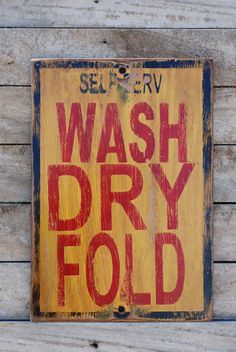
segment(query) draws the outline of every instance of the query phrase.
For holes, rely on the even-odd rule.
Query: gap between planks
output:
[[[230,27],[177,27],[154,27],[156,26],[150,27],[125,27],[127,26],[118,27],[112,26],[108,27],[88,26],[90,27],[82,26],[65,26],[61,27],[57,26],[58,27],[42,26],[0,26],[0,30],[3,29],[40,29],[61,30],[90,30],[88,29],[100,31],[107,30],[159,30],[200,30],[198,31],[205,30],[209,30],[213,31],[222,30],[232,30],[236,29],[236,26]]]

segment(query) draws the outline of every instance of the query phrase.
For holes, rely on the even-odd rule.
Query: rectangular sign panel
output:
[[[159,320],[211,320],[212,314],[211,230],[212,224],[212,136],[211,105],[212,93],[211,60],[108,59],[82,60],[43,59],[33,61],[33,234],[31,318],[35,321],[52,320],[132,321]]]

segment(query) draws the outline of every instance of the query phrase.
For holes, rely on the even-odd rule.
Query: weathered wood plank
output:
[[[2,204],[0,207],[0,257],[2,261],[29,261],[31,258],[31,249],[30,245],[31,231],[31,204]],[[236,204],[216,204],[214,207],[214,248],[213,252],[215,261],[236,261]]]
[[[214,206],[213,227],[213,238],[214,248],[213,253],[215,261],[236,261],[236,204],[217,204]]]
[[[31,258],[31,239],[31,205],[27,204],[2,204],[0,207],[0,244],[1,242],[0,251],[0,255],[1,261],[29,261]]]
[[[0,87],[0,143],[31,143],[31,114],[32,116],[31,107],[31,92],[29,87]]]
[[[174,57],[178,58],[191,57],[206,57],[214,59],[215,79],[215,85],[236,85],[236,30],[227,30],[223,29],[211,30],[145,30],[127,29],[121,30],[115,29],[111,30],[79,29],[13,29],[5,28],[0,30],[0,44],[1,48],[0,57],[0,84],[14,84],[18,85],[25,84],[30,84],[30,58],[35,57],[114,57]]]
[[[0,319],[12,319],[17,320],[29,318],[30,281],[30,263],[0,263]],[[213,292],[214,302],[214,318],[236,318],[236,302],[235,298],[236,284],[236,264],[214,264],[214,288]]]
[[[139,351],[147,352],[152,351],[161,352],[197,352],[201,351],[210,352],[231,352],[235,351],[236,337],[236,322],[191,323],[147,323],[143,324],[121,323],[109,323],[63,324],[59,323],[55,324],[32,324],[28,322],[2,322],[0,325],[0,345],[1,351],[10,352],[41,352],[47,350],[51,352],[74,352],[83,351],[87,352],[95,350],[106,352],[111,352],[118,351],[122,352]]]
[[[5,201],[27,201],[31,200],[31,153],[30,146],[0,146],[0,201],[4,202]]]
[[[20,27],[24,26],[39,27],[130,27],[177,28],[217,28],[226,26],[229,28],[234,28],[236,24],[236,5],[234,1],[226,0],[210,0],[206,2],[202,0],[195,2],[190,0],[184,1],[146,0],[139,2],[135,0],[117,1],[104,0],[100,1],[72,0],[67,1],[55,0],[49,2],[45,0],[27,1],[20,0],[7,1],[1,1],[0,26],[13,26]]]
[[[0,145],[0,202],[26,202],[31,201],[31,153],[30,146],[4,145]],[[236,146],[216,146],[214,156],[215,161],[214,178],[214,200],[217,202],[236,202]]]
[[[216,146],[214,153],[214,201],[219,202],[235,202],[236,198],[236,192],[235,194],[236,186],[236,146]]]
[[[236,120],[235,116],[236,106],[236,88],[226,88],[222,89],[214,89],[214,109],[213,113],[214,125],[214,142],[218,144],[236,144]]]
[[[236,302],[235,298],[236,286],[236,264],[214,264],[213,267],[213,298],[214,314],[215,318],[224,318],[231,319],[236,318]]]
[[[0,263],[0,319],[12,319],[16,320],[21,319],[25,319],[29,317],[29,311],[30,289],[30,263]]]
[[[31,143],[31,93],[29,87],[0,87],[0,104],[1,108],[0,113],[0,143],[12,143],[10,144],[19,143]],[[214,91],[214,126],[215,130],[214,135],[214,142],[218,144],[236,144],[236,121],[235,117],[236,105],[236,88],[216,88]]]

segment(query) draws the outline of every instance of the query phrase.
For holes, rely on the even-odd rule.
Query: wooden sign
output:
[[[207,60],[108,59],[92,60],[62,60],[46,59],[33,61],[33,238],[31,319],[36,321],[49,320],[135,321],[142,320],[209,320],[212,316],[211,230],[212,222],[212,140],[211,101],[212,89],[211,62]]]

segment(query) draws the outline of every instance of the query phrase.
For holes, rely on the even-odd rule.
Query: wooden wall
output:
[[[91,351],[95,349],[102,351],[223,351],[236,351],[236,276],[236,0],[230,0],[142,0],[37,0],[33,1],[21,0],[0,0],[0,320],[0,351]],[[202,57],[213,58],[215,63],[214,116],[215,150],[214,157],[214,309],[215,323],[149,323],[141,324],[121,323],[40,324],[29,323],[30,259],[31,165],[30,128],[31,124],[30,61],[33,57],[187,57]]]

